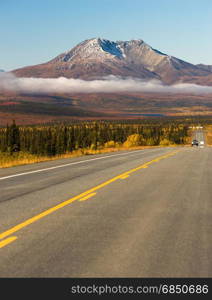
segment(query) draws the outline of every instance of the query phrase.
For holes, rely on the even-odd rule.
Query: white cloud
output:
[[[180,83],[172,85],[164,85],[160,80],[150,80],[148,81],[129,77],[125,79],[111,75],[97,80],[88,81],[80,79],[70,79],[62,77],[58,78],[18,78],[9,73],[2,73],[0,76],[0,92],[5,91],[13,91],[21,93],[46,94],[49,93],[101,93],[136,92],[146,92],[173,93],[180,94],[178,93],[201,94],[212,93],[212,86],[204,86],[187,83]]]

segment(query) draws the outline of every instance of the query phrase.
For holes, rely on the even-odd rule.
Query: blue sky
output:
[[[193,63],[199,63],[212,64],[212,0],[206,0],[87,0],[0,0],[0,69],[9,70],[23,66],[41,63],[49,60],[59,54],[71,48],[83,40],[94,37],[101,37],[113,40],[119,40],[142,39],[153,47],[164,52],[175,56]]]

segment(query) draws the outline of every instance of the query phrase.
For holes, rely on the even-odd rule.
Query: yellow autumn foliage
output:
[[[133,147],[140,146],[144,144],[144,140],[142,136],[139,134],[135,134],[128,136],[127,140],[124,142],[123,146],[128,148]]]
[[[114,148],[119,146],[119,144],[112,140],[109,141],[104,144],[104,148]]]
[[[165,138],[160,141],[160,146],[166,146],[173,145],[173,143],[167,139]]]

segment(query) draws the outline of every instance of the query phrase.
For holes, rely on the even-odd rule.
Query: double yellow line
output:
[[[82,201],[86,200],[96,195],[96,191],[106,186],[119,179],[124,179],[129,177],[129,175],[139,170],[146,168],[150,165],[161,160],[169,157],[174,155],[180,151],[181,150],[178,150],[156,158],[135,168],[123,173],[108,180],[82,193],[63,202],[53,207],[46,210],[39,214],[34,216],[35,217],[30,218],[23,222],[1,233],[0,234],[0,244],[0,248],[2,248],[17,239],[18,238],[14,236],[7,238],[7,237],[35,222],[56,211],[64,207],[77,200]],[[6,240],[1,240],[4,239]]]

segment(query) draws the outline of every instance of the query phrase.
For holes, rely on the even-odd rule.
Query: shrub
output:
[[[134,134],[129,136],[128,136],[126,141],[124,142],[123,146],[128,148],[129,147],[134,147],[144,145],[144,140],[142,136],[143,135],[138,134]]]
[[[174,143],[172,143],[172,142],[165,138],[161,140],[160,143],[161,146],[168,146]]]
[[[106,148],[114,148],[118,146],[119,146],[119,144],[112,140],[109,141],[104,144],[105,149]]]

